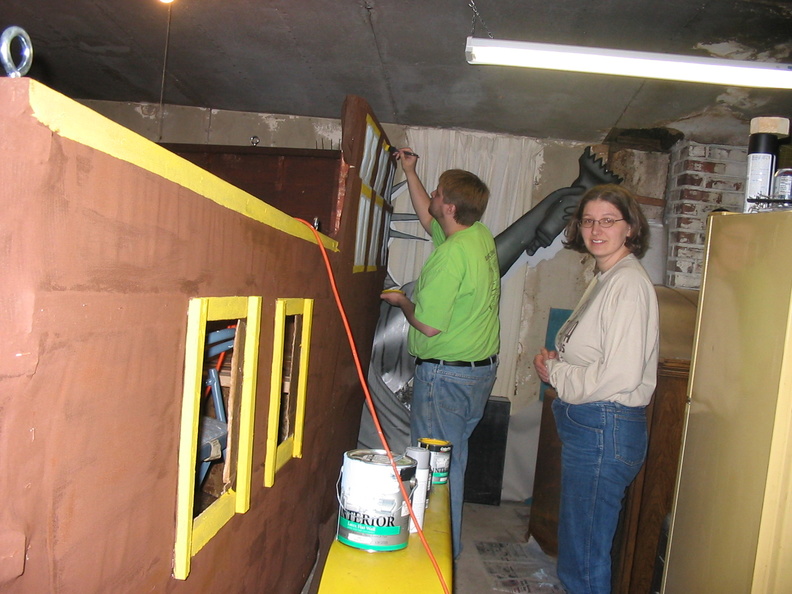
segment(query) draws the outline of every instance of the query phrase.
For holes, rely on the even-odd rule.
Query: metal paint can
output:
[[[337,540],[346,545],[372,552],[393,551],[405,548],[408,543],[410,515],[397,479],[385,450],[367,450],[362,449],[345,452],[338,493],[339,513]],[[393,454],[399,475],[409,495],[416,470],[416,461],[405,455]]]
[[[419,447],[425,448],[430,451],[430,456],[431,480],[432,484],[446,484],[448,481],[452,450],[452,446],[451,442],[443,440],[428,438],[419,438],[418,443]]]

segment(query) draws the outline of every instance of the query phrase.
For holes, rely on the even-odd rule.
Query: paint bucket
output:
[[[407,546],[409,534],[409,512],[389,459],[385,450],[369,450],[362,449],[345,452],[340,479],[340,488],[338,492],[339,512],[337,540],[349,546],[372,552],[401,550]],[[411,482],[416,472],[416,461],[408,456],[393,454],[400,477],[409,495]]]
[[[425,448],[430,451],[430,464],[432,480],[432,484],[447,484],[448,478],[450,467],[452,448],[451,442],[443,440],[427,438],[419,438],[418,443],[419,447]]]

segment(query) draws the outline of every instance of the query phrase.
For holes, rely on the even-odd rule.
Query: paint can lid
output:
[[[430,438],[418,438],[419,445],[423,444],[428,445],[438,445],[436,446],[445,445],[450,445],[451,442],[445,440]]]
[[[348,451],[344,454],[348,459],[374,465],[390,466],[390,460],[385,449],[358,449]],[[415,466],[415,461],[401,454],[392,453],[395,463],[398,468]]]

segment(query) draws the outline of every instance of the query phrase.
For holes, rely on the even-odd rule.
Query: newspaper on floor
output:
[[[480,557],[493,583],[493,589],[514,594],[533,594],[560,593],[564,592],[555,573],[555,560],[544,553],[533,538],[526,543],[476,542],[475,544]]]

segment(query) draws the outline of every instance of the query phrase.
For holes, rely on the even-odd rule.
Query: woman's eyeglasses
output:
[[[626,220],[622,218],[621,219],[605,218],[597,220],[590,218],[583,218],[578,223],[580,227],[587,228],[592,228],[595,223],[599,223],[601,228],[609,228],[613,226],[616,222]]]

